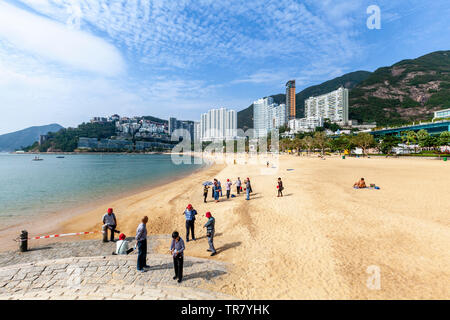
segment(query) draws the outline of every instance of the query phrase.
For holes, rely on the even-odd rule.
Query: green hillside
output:
[[[445,108],[450,106],[450,51],[437,51],[415,59],[401,61],[389,67],[379,68],[363,81],[350,91],[349,100],[350,107],[349,118],[367,122],[376,121],[379,125],[392,124],[398,124],[427,119],[431,118],[433,111]]]
[[[58,124],[48,124],[50,125],[39,126],[35,126],[31,127],[18,131],[2,135],[0,135],[0,151],[14,151],[23,147],[30,145],[39,140],[39,136],[46,134],[49,132],[54,132],[58,131],[63,128],[63,127]]]

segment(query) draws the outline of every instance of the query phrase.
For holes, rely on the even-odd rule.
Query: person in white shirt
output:
[[[228,200],[230,197],[232,182],[228,179],[227,178],[226,187],[226,194]]]
[[[133,248],[129,248],[129,242],[126,238],[125,234],[121,233],[119,236],[119,241],[117,241],[116,245],[116,249],[115,254],[118,255],[127,255],[133,251],[134,250]]]
[[[102,220],[104,225],[106,225],[107,228],[105,230],[106,233],[109,228],[110,231],[110,241],[114,242],[114,233],[120,233],[120,231],[116,230],[117,224],[117,220],[112,208],[109,208],[106,214],[105,213]]]

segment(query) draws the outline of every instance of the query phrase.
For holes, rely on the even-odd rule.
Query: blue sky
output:
[[[298,91],[308,86],[317,84],[348,72],[359,70],[371,71],[407,58],[414,58],[433,51],[450,49],[450,5],[448,0],[428,1],[400,0],[393,1],[313,0],[236,1],[142,0],[130,1],[82,0],[0,0],[0,134],[31,126],[57,122],[64,126],[74,126],[93,117],[117,113],[121,115],[151,115],[163,118],[173,116],[183,119],[198,120],[201,113],[210,108],[222,106],[238,110],[245,108],[259,97],[284,92],[284,83],[290,79],[296,79]],[[369,30],[366,25],[366,7],[376,4],[381,8],[381,30]]]

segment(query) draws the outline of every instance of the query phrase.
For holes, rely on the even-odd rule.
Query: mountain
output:
[[[54,132],[58,131],[64,127],[58,124],[48,124],[50,125],[39,126],[35,126],[31,127],[18,131],[2,135],[0,135],[0,151],[14,151],[23,147],[28,146],[39,140],[39,136],[46,134],[49,132]]]
[[[380,125],[398,124],[415,121],[428,119],[432,117],[432,112],[443,108],[450,107],[450,51],[438,51],[413,59],[401,61],[389,67],[383,67],[376,70],[367,78],[350,91],[349,98],[350,109],[348,118],[366,122],[376,121]]]
[[[299,119],[304,116],[304,103],[307,98],[323,94],[337,89],[342,86],[349,89],[353,88],[362,81],[366,80],[371,74],[369,71],[357,71],[356,72],[352,72],[325,82],[321,84],[312,86],[305,89],[296,94],[296,114]],[[253,128],[253,104],[247,108],[238,112],[237,123],[238,121],[238,128]],[[286,98],[284,94],[278,94],[276,95],[272,95],[275,103],[285,103]]]

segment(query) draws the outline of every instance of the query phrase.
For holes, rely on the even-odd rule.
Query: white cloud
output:
[[[0,6],[0,43],[6,41],[13,46],[19,49],[60,64],[78,71],[85,71],[92,72],[108,76],[114,76],[122,73],[125,69],[125,65],[120,53],[114,46],[102,39],[81,31],[68,28],[66,25],[28,12],[1,1]]]

